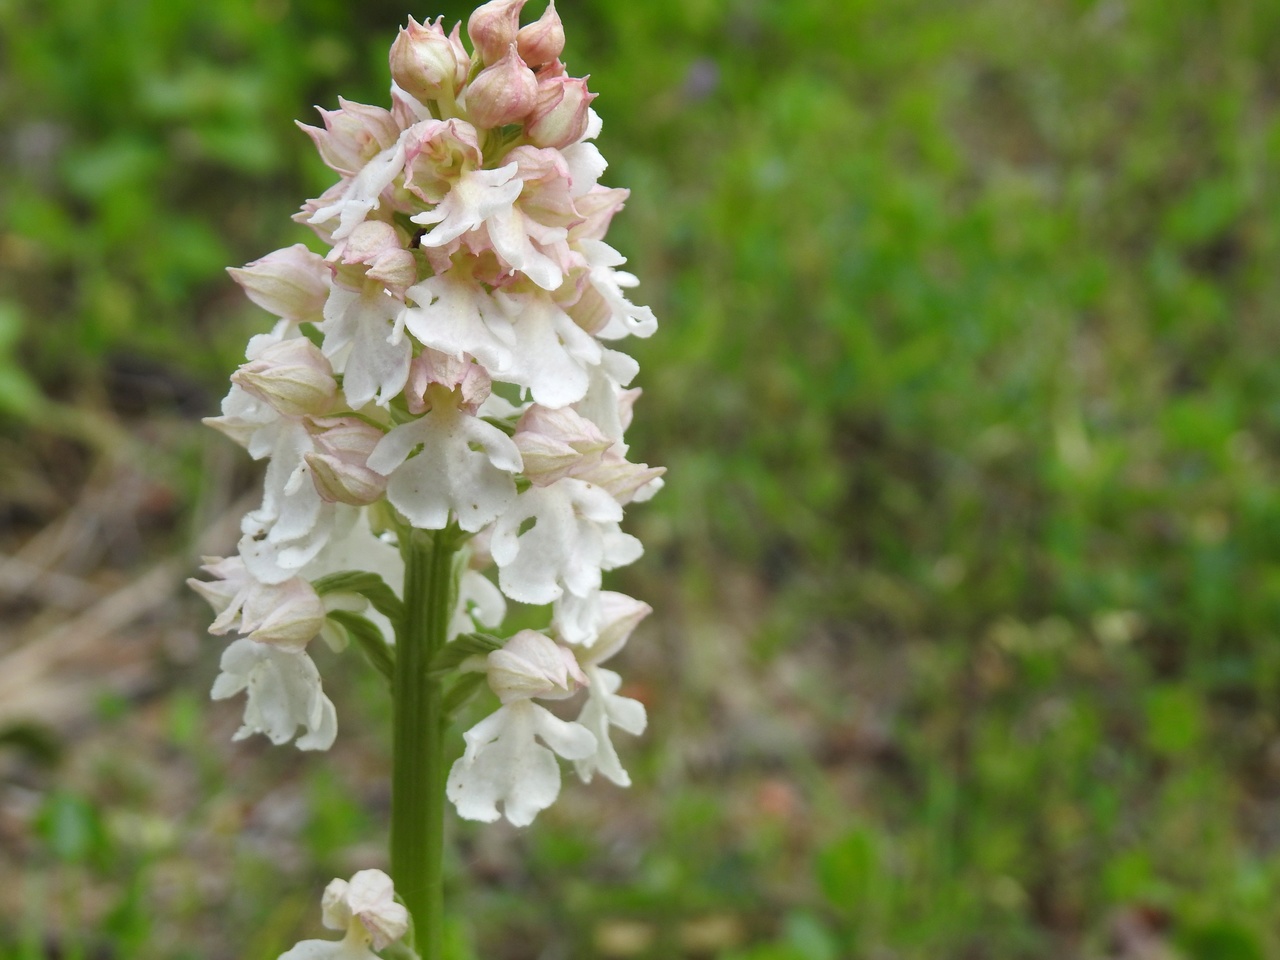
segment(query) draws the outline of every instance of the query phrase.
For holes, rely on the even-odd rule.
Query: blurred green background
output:
[[[611,581],[658,609],[627,650],[624,672],[651,712],[650,732],[620,746],[636,786],[567,783],[559,802],[526,831],[455,823],[449,871],[453,960],[1064,958],[1259,960],[1280,952],[1280,5],[1264,0],[561,0],[571,70],[592,75],[610,184],[634,190],[612,233],[663,325],[654,339],[633,344],[645,392],[632,432],[636,459],[669,466],[667,490],[630,514],[647,556]],[[200,552],[222,552],[256,482],[248,457],[197,423],[214,410],[249,335],[269,324],[222,271],[310,236],[288,216],[333,181],[293,122],[338,97],[386,104],[386,50],[406,15],[465,18],[469,6],[304,0],[0,0],[0,957],[271,959],[300,937],[320,935],[318,894],[329,878],[382,862],[387,808],[386,708],[377,679],[320,662],[344,728],[329,756],[230,740],[242,705],[206,702],[222,641],[202,636],[209,614],[179,586]]]

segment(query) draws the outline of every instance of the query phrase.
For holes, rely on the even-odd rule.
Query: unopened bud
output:
[[[590,102],[597,96],[586,89],[587,78],[565,77],[539,81],[536,103],[526,123],[526,134],[532,143],[540,147],[564,148],[582,139],[588,127]]]
[[[241,557],[207,558],[203,570],[217,579],[209,581],[190,579],[186,582],[212,605],[217,615],[209,631],[217,636],[234,629],[257,642],[300,650],[319,633],[325,622],[326,612],[322,602],[309,582],[300,577],[293,577],[279,584],[263,584],[248,573]]]
[[[337,393],[337,385],[329,362],[317,347],[304,337],[297,337],[270,346],[253,360],[243,365],[230,378],[248,393],[269,404],[284,416],[321,415],[328,409]]]
[[[300,577],[294,577],[282,584],[263,588],[262,595],[245,604],[241,630],[252,640],[294,650],[302,650],[324,627],[326,613],[322,602],[308,581]]]
[[[535,485],[546,486],[600,462],[601,454],[614,443],[596,425],[569,408],[553,410],[534,403],[522,416],[517,425],[513,439],[522,456],[525,476]]]
[[[578,478],[597,485],[609,493],[621,505],[626,505],[636,499],[639,491],[666,473],[665,467],[650,467],[646,464],[631,463],[620,455],[609,453],[604,456],[598,465],[587,470],[575,471],[573,475]]]
[[[554,0],[549,0],[547,8],[538,20],[520,29],[517,35],[518,54],[531,68],[557,60],[563,51],[565,42],[565,36],[563,26],[554,5]]]
[[[417,263],[412,252],[404,248],[404,239],[392,224],[383,221],[367,220],[355,228],[341,246],[341,262],[346,265],[362,264],[368,267],[363,277],[377,281],[398,296],[403,297],[405,290],[417,281]]]
[[[329,291],[330,271],[323,257],[310,251],[302,244],[274,251],[242,268],[228,268],[228,272],[252,302],[279,317],[296,322],[323,322],[323,310]]]
[[[471,120],[477,127],[488,129],[522,121],[535,106],[537,95],[537,81],[533,73],[517,54],[515,44],[511,42],[504,57],[483,70],[466,89],[466,108]]]
[[[389,58],[391,74],[395,83],[405,91],[422,102],[453,96],[459,86],[464,82],[469,66],[469,59],[461,43],[457,24],[451,35],[446,35],[440,25],[441,17],[434,22],[419,24],[410,16],[408,25],[401,30],[390,51]]]
[[[391,113],[383,108],[354,102],[339,98],[340,110],[330,111],[318,108],[324,123],[324,130],[298,122],[298,126],[312,138],[325,163],[337,172],[348,175],[355,175],[376,155],[396,142],[400,131]]]
[[[305,456],[317,492],[325,502],[340,502],[353,505],[367,505],[381,498],[386,490],[387,478],[367,468],[367,458],[385,433],[356,417],[313,419],[310,426],[315,442],[315,451]]]
[[[490,653],[486,659],[489,685],[504,704],[517,700],[535,697],[546,699],[559,699],[569,696],[588,681],[572,652],[544,635],[532,630],[522,630],[510,639],[502,649]]]
[[[615,591],[600,591],[600,614],[599,631],[591,650],[590,659],[594,661],[606,660],[623,646],[638,624],[652,612],[652,607],[648,604]]]
[[[468,21],[467,32],[475,50],[485,65],[491,64],[503,57],[509,46],[516,42],[519,29],[519,17],[526,0],[491,0],[474,10]]]

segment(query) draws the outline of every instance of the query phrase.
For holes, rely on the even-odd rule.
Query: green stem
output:
[[[404,601],[406,614],[397,635],[395,672],[393,677],[394,717],[391,832],[391,869],[396,888],[413,918],[417,951],[422,960],[440,960],[442,947],[443,897],[442,861],[446,770],[443,749],[444,717],[442,683],[428,674],[432,657],[445,644],[456,593],[455,540],[448,531],[409,530],[404,533],[401,550],[405,560]]]

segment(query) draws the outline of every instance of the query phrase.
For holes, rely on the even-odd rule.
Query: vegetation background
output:
[[[453,960],[1064,958],[1240,960],[1280,956],[1280,5],[1259,0],[562,0],[570,67],[593,75],[611,183],[634,191],[614,234],[664,325],[653,340],[634,344],[646,392],[634,428],[638,458],[670,467],[668,488],[630,520],[648,554],[612,582],[658,609],[627,651],[633,693],[650,704],[651,731],[622,748],[637,785],[576,784],[527,831],[456,824],[450,867]],[[0,957],[271,959],[302,935],[319,935],[318,894],[329,878],[382,862],[387,806],[387,712],[375,678],[321,663],[344,728],[328,756],[229,740],[242,705],[206,701],[222,643],[202,635],[209,613],[179,585],[201,554],[226,550],[256,481],[248,457],[197,422],[214,410],[248,335],[267,324],[222,271],[309,236],[288,217],[332,180],[294,124],[339,96],[386,104],[386,49],[406,15],[466,18],[460,2],[411,9],[387,0],[0,0]]]

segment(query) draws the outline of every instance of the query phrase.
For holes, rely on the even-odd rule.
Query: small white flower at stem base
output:
[[[380,950],[403,937],[409,928],[408,910],[396,901],[392,881],[382,870],[371,869],[357,872],[349,883],[340,879],[333,880],[325,890],[322,902],[322,918],[327,928],[346,932],[342,941],[309,940],[301,942],[281,956],[281,960],[377,960],[372,950]]]

